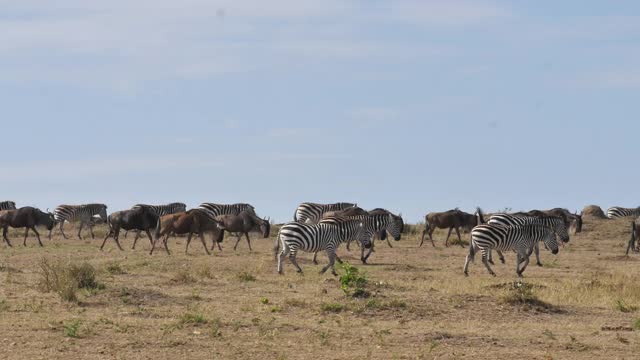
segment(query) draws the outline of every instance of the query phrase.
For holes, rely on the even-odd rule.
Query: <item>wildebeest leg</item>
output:
[[[536,265],[539,266],[543,266],[543,265],[540,260],[539,253],[539,243],[535,242],[537,243],[534,246],[534,250],[536,258]]]
[[[423,244],[425,235],[426,235],[428,228],[428,226],[426,226],[422,233],[421,240],[419,246],[420,248]],[[347,248],[348,250],[348,247]]]
[[[32,228],[33,231],[36,235],[38,242],[41,247],[43,247],[43,245],[40,238],[39,234],[35,227]],[[26,238],[25,239],[26,241]]]
[[[25,234],[23,242],[23,246],[26,246],[26,241],[28,236],[29,228],[30,227],[26,227]]]
[[[235,244],[233,250],[234,248],[234,252],[235,251],[238,245],[240,240],[241,240],[242,235],[243,234],[239,233],[237,235],[237,240]]]
[[[252,251],[251,245],[250,243],[250,239],[248,233],[245,232],[245,236],[247,241],[250,252]]]
[[[128,230],[125,230],[124,236],[125,240],[126,238],[127,240]]]
[[[113,234],[113,230],[111,228],[105,237],[101,246],[100,249],[102,251],[106,243],[106,240]]]
[[[457,228],[456,226],[455,230],[457,234],[459,241],[460,246],[464,248],[464,246],[462,242],[459,230],[458,226]]]
[[[150,245],[153,245],[154,244],[154,240],[153,242],[149,229],[148,229],[145,231],[149,239]]]
[[[135,235],[132,247],[132,250],[135,249],[136,244],[139,238],[139,233],[136,233],[136,237]]]
[[[205,241],[203,232],[202,230],[199,234],[199,238],[200,238],[204,248],[207,254],[207,255],[211,255]]]
[[[187,239],[185,250],[185,254],[189,253],[188,252],[188,248],[192,238],[193,234],[193,232],[190,232]]]
[[[430,227],[428,234],[431,242],[432,242],[432,246],[435,247],[435,243],[434,243],[432,235],[435,229],[435,227]]]
[[[3,237],[5,241],[9,247],[13,247],[12,246],[7,236],[8,226],[7,224],[3,229]]]
[[[445,247],[448,247],[448,240],[453,229],[453,227],[450,227],[448,233],[447,237],[445,241]]]
[[[339,275],[336,273],[334,265],[335,265],[335,259],[336,257],[335,250],[327,250],[327,255],[329,259],[329,264],[322,268],[320,272],[320,274],[321,274],[325,273],[330,267],[332,270],[332,274],[335,276]]]

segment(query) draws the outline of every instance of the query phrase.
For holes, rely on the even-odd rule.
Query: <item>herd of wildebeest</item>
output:
[[[36,235],[39,245],[43,245],[36,227],[43,226],[48,230],[50,240],[53,231],[59,229],[65,240],[64,223],[79,222],[77,237],[82,239],[82,229],[87,226],[93,239],[93,226],[105,222],[109,229],[99,249],[104,249],[107,239],[112,238],[119,249],[123,251],[119,238],[121,230],[135,232],[132,249],[143,232],[147,234],[152,255],[159,240],[169,255],[168,238],[177,235],[187,235],[185,254],[193,236],[199,236],[206,253],[211,253],[203,235],[211,234],[211,249],[220,248],[226,231],[236,237],[234,251],[244,235],[251,252],[250,232],[259,232],[264,239],[270,237],[271,225],[269,219],[259,217],[252,205],[244,203],[230,204],[204,203],[188,211],[182,202],[163,205],[136,204],[132,208],[107,214],[106,204],[60,205],[51,212],[28,206],[17,208],[14,201],[2,201],[0,205],[0,226],[7,246],[12,246],[7,234],[8,228],[26,228],[23,242],[25,246],[30,230]],[[469,254],[465,260],[464,273],[468,275],[468,267],[477,252],[482,252],[482,261],[490,274],[496,276],[491,268],[493,251],[497,252],[504,264],[503,250],[516,252],[516,273],[520,277],[529,262],[530,255],[535,252],[537,264],[541,266],[538,247],[540,242],[554,254],[558,253],[558,245],[569,241],[569,232],[582,232],[583,214],[587,210],[591,216],[605,218],[631,217],[631,235],[626,251],[640,251],[637,240],[640,229],[640,208],[611,207],[605,214],[599,207],[591,205],[579,214],[562,208],[517,212],[485,214],[478,207],[473,215],[457,209],[441,212],[430,212],[425,217],[425,227],[419,243],[421,247],[426,237],[435,246],[433,235],[436,228],[448,230],[444,244],[448,247],[451,234],[455,230],[460,245],[465,246],[459,231],[470,233]],[[318,251],[325,251],[330,261],[320,272],[330,269],[335,274],[334,261],[340,261],[335,252],[344,241],[348,250],[352,239],[361,247],[361,262],[366,263],[374,248],[374,239],[386,240],[388,246],[393,247],[388,239],[400,240],[405,227],[402,217],[382,208],[365,210],[352,203],[336,203],[330,204],[302,203],[296,208],[293,222],[278,225],[279,231],[274,243],[274,253],[279,274],[283,272],[283,261],[286,256],[299,272],[303,272],[296,259],[297,251],[313,252],[315,264]]]

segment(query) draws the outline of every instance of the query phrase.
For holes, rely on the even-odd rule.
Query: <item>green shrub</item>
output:
[[[80,326],[81,323],[79,319],[75,319],[70,322],[63,325],[63,332],[65,337],[75,338],[79,338],[79,334],[78,334]]]
[[[245,271],[244,272],[238,273],[237,278],[238,276],[238,279],[244,282],[249,282],[256,281],[256,277],[250,273]]]
[[[327,312],[339,313],[345,309],[345,305],[338,303],[323,303],[321,306],[322,311]]]
[[[366,289],[368,282],[367,278],[366,273],[360,273],[358,268],[351,265],[347,262],[345,262],[340,266],[345,272],[345,274],[340,276],[341,288],[345,294],[349,296],[362,298],[369,297],[370,293]]]

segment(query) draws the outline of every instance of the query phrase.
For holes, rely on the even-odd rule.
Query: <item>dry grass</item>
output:
[[[576,236],[556,257],[545,251],[541,254],[545,267],[529,266],[521,283],[514,277],[514,254],[507,254],[507,265],[495,264],[496,278],[490,277],[479,261],[471,265],[468,279],[461,273],[467,250],[457,246],[443,247],[445,232],[435,232],[436,249],[427,244],[418,249],[421,226],[415,226],[391,249],[379,241],[367,267],[359,264],[359,251],[338,250],[341,256],[358,270],[338,266],[339,277],[318,274],[319,266],[312,265],[310,255],[300,254],[299,261],[306,273],[298,275],[286,260],[284,276],[277,275],[271,251],[273,239],[255,239],[253,253],[241,249],[234,252],[226,241],[223,252],[208,256],[198,252],[148,255],[148,243],[142,242],[138,250],[119,252],[111,243],[100,253],[98,241],[63,240],[58,235],[42,249],[32,244],[27,247],[0,247],[0,329],[3,333],[4,358],[80,358],[91,359],[114,358],[256,358],[297,359],[311,356],[340,359],[525,358],[566,359],[603,358],[635,358],[640,341],[640,285],[636,278],[640,255],[624,256],[628,232],[628,221],[593,220],[585,223],[584,233]],[[54,284],[52,273],[67,274],[76,301],[65,301],[52,285],[49,292],[40,291],[38,284]],[[184,238],[170,240],[172,249],[184,248]],[[93,291],[89,279],[105,286]],[[46,262],[49,280],[43,280]]]

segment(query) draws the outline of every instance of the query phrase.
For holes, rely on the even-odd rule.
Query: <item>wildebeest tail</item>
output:
[[[294,222],[298,222],[297,215],[297,213],[298,209],[296,208],[295,212],[294,210],[293,220]]]
[[[155,239],[158,239],[160,237],[161,229],[161,218],[162,217],[158,216],[157,223],[155,229],[155,235],[154,233]]]

